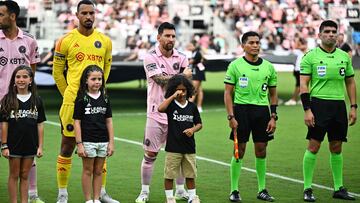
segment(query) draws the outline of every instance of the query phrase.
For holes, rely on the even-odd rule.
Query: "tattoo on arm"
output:
[[[171,77],[172,76],[166,76],[159,74],[158,75],[154,75],[152,78],[156,83],[162,87],[165,87],[163,86],[167,85],[168,82]]]

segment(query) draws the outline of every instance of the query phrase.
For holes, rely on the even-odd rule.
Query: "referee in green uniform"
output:
[[[273,140],[277,117],[276,110],[278,97],[276,89],[277,81],[276,71],[271,63],[263,59],[258,56],[260,49],[260,37],[258,33],[254,32],[247,32],[241,37],[242,47],[245,53],[245,56],[237,59],[229,64],[224,81],[225,85],[224,100],[226,108],[228,114],[229,126],[232,130],[230,139],[234,139],[234,132],[236,131],[239,155],[238,159],[232,157],[230,170],[231,182],[231,192],[229,200],[233,202],[237,202],[241,201],[238,186],[242,161],[245,151],[247,142],[249,141],[250,133],[252,133],[252,139],[254,143],[256,159],[255,160],[258,183],[258,194],[257,198],[266,201],[274,202],[274,199],[267,191],[265,187],[266,161],[266,149],[268,141]],[[270,95],[271,108],[269,113],[269,101],[268,92]]]
[[[335,47],[338,33],[338,26],[334,21],[326,20],[321,23],[319,30],[320,46],[313,49],[305,54],[301,62],[300,90],[303,107],[305,112],[304,121],[308,128],[307,139],[309,140],[307,149],[304,155],[303,162],[304,188],[304,201],[310,202],[314,202],[315,198],[311,187],[317,154],[326,133],[329,142],[330,158],[330,164],[332,172],[334,184],[334,189],[333,198],[349,200],[355,200],[355,198],[349,194],[343,184],[343,169],[342,143],[347,141],[347,134],[348,124],[353,125],[356,121],[356,111],[357,107],[356,100],[356,88],[354,78],[354,72],[349,54]],[[344,85],[346,88],[351,105],[350,106],[349,118],[347,118],[344,91],[345,93]]]

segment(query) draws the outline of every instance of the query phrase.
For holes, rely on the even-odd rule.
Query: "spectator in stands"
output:
[[[350,58],[352,58],[352,49],[350,45],[344,40],[344,36],[345,37],[343,33],[341,33],[338,35],[337,42],[337,47],[349,54]]]
[[[287,102],[283,103],[288,106],[291,105],[295,105],[300,102],[297,101],[299,96],[300,90],[300,63],[303,56],[306,53],[307,49],[307,41],[303,38],[299,38],[296,47],[296,49],[292,52],[297,56],[296,61],[294,68],[293,73],[295,80],[295,88],[292,97]]]
[[[189,66],[192,70],[192,79],[195,90],[194,94],[190,99],[191,103],[197,100],[196,104],[197,104],[198,111],[201,113],[203,110],[202,106],[203,102],[203,97],[204,95],[201,83],[206,80],[205,75],[205,67],[202,62],[203,60],[201,50],[196,41],[191,41],[187,46],[187,50],[191,51],[191,58],[189,58]]]

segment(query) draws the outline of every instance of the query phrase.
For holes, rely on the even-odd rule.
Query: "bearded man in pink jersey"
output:
[[[142,188],[140,193],[135,202],[138,203],[145,203],[149,201],[149,196],[150,192],[149,187],[153,171],[155,161],[158,153],[161,147],[166,141],[168,124],[166,114],[158,112],[158,107],[164,99],[164,95],[165,87],[169,79],[174,75],[179,74],[183,74],[187,77],[190,78],[192,74],[191,70],[188,66],[188,60],[185,55],[174,48],[176,37],[175,29],[174,25],[164,21],[160,26],[159,25],[157,38],[158,44],[154,49],[149,51],[145,56],[144,61],[144,67],[147,79],[147,119],[146,123],[144,141],[143,140],[144,156],[141,166],[141,176]],[[184,178],[178,178],[176,183],[177,185],[176,197],[179,199],[183,198],[187,199],[188,197],[187,193],[184,188]]]
[[[21,65],[30,66],[35,74],[36,65],[40,60],[37,43],[33,36],[17,27],[16,20],[18,18],[20,11],[18,4],[14,1],[1,1],[0,4],[0,70],[0,100],[6,95],[12,74],[15,68]],[[36,166],[35,159],[33,165],[29,173],[29,191],[30,203],[44,203],[39,198],[37,193]],[[1,128],[0,133],[1,135]]]

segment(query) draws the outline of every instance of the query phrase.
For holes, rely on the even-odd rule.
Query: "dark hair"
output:
[[[181,74],[177,74],[179,75],[175,75],[169,79],[166,90],[165,97],[165,98],[169,98],[171,96],[175,93],[178,86],[182,84],[183,85],[184,85],[187,91],[186,99],[188,99],[193,96],[194,92],[194,87],[192,84],[192,82],[183,75]]]
[[[102,69],[99,66],[95,65],[90,65],[86,67],[83,72],[80,81],[80,85],[78,90],[77,95],[76,101],[83,99],[87,99],[85,98],[87,95],[88,89],[87,80],[91,72],[101,72],[102,74],[102,84],[100,88],[100,93],[101,91],[106,99],[107,97],[105,90],[105,86],[104,73]]]
[[[337,23],[331,20],[326,20],[322,22],[319,28],[319,32],[321,33],[324,29],[326,27],[332,27],[336,28],[337,31],[338,27]]]
[[[19,15],[20,11],[20,8],[18,4],[14,1],[9,0],[7,1],[0,1],[0,6],[6,6],[8,11],[10,14],[13,13],[15,14],[16,18],[17,19]]]
[[[161,35],[165,29],[170,29],[175,31],[175,26],[172,24],[168,22],[163,22],[165,23],[160,24],[158,28],[158,34]]]
[[[241,39],[241,43],[244,44],[246,43],[249,37],[256,36],[260,39],[260,35],[256,32],[252,31],[248,31],[250,32],[247,32],[243,34]]]
[[[91,5],[95,7],[95,4],[90,0],[82,0],[78,3],[77,8],[77,12],[79,12],[79,9],[82,4]]]
[[[32,80],[28,87],[28,91],[32,93],[30,98],[31,104],[31,110],[35,110],[36,109],[37,101],[37,89],[34,77],[34,74],[31,68],[27,66],[23,65],[21,65],[16,68],[13,73],[8,87],[8,92],[1,101],[1,112],[6,117],[10,116],[11,111],[17,112],[19,107],[19,105],[17,97],[17,88],[15,84],[15,77],[18,71],[22,70],[26,70],[29,76]]]

